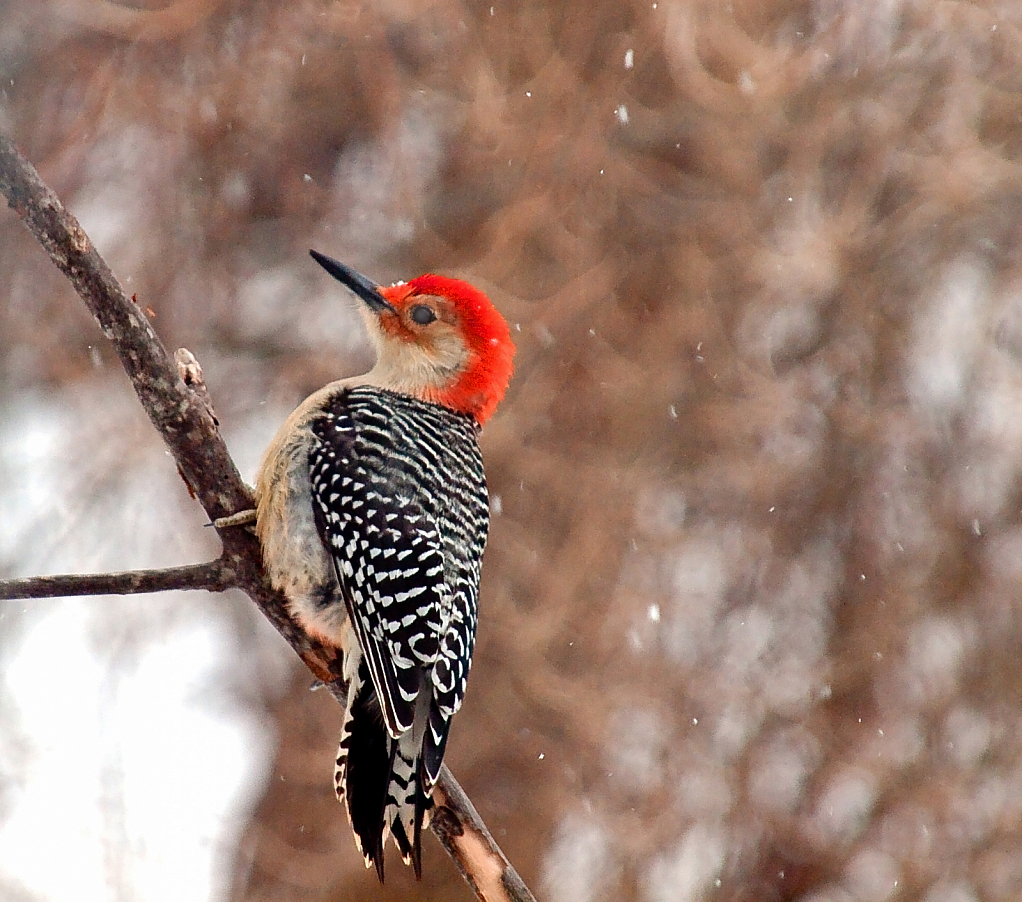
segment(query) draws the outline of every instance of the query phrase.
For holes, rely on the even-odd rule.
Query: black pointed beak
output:
[[[364,276],[347,266],[333,259],[314,250],[310,250],[310,255],[318,263],[331,275],[359,296],[375,313],[380,314],[386,311],[396,314],[396,310],[379,292],[379,286]]]

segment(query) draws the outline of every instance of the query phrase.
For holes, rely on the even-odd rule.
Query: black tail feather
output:
[[[374,864],[381,883],[384,879],[383,831],[384,813],[396,746],[387,735],[371,683],[367,676],[351,706],[351,737],[348,749],[345,792],[352,827],[367,862]]]
[[[413,825],[413,838],[411,856],[416,879],[421,881],[421,836],[425,813],[432,805],[432,799],[426,799],[424,789],[423,769],[421,765],[416,775],[415,798],[415,811]]]
[[[423,823],[433,804],[431,795],[440,767],[447,738],[447,721],[432,711],[420,748],[412,749],[410,732],[398,740],[390,739],[369,674],[364,660],[353,685],[354,692],[338,750],[336,781],[339,797],[346,806],[358,846],[368,866],[374,866],[382,884],[384,880],[384,842],[389,831],[405,861],[412,864],[417,879],[421,880],[422,866],[421,841]]]

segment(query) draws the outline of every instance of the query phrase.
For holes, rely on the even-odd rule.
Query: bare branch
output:
[[[124,595],[176,590],[189,590],[202,589],[219,593],[237,584],[234,573],[224,563],[222,558],[205,563],[171,568],[99,574],[81,574],[35,577],[0,581],[0,600],[98,595]]]
[[[198,369],[191,354],[172,360],[134,299],[129,299],[74,217],[66,209],[7,137],[0,133],[0,191],[72,283],[115,348],[145,411],[171,452],[191,493],[197,498],[213,522],[252,507],[252,499],[222,439]],[[491,902],[534,900],[447,769],[443,769],[437,788],[438,810],[431,827],[479,898]],[[317,677],[330,686],[342,677],[338,652],[311,639],[290,616],[283,597],[268,584],[256,538],[245,528],[218,529],[224,548],[220,561],[196,566],[200,570],[218,564],[225,584],[244,589]],[[94,577],[69,577],[10,581],[3,586],[32,583],[42,587],[42,580],[66,580],[68,589]],[[130,585],[131,579],[161,571],[143,571],[139,574],[107,574],[108,585]]]
[[[434,793],[435,809],[431,822],[431,828],[477,896],[487,902],[536,902],[535,898],[493,839],[475,808],[447,766],[443,764]]]
[[[124,291],[81,227],[7,137],[0,137],[0,189],[61,271],[65,273],[111,342],[147,414],[171,451],[186,482],[212,520],[251,506],[251,500],[205,402],[181,380],[177,364],[170,358],[142,310]]]
[[[115,349],[143,407],[174,458],[191,494],[195,496],[213,521],[252,506],[252,498],[225,446],[206,398],[185,384],[177,363],[170,358],[141,309],[129,299],[80,226],[7,137],[0,134],[0,191],[74,286]],[[257,540],[245,529],[221,530],[224,563],[236,573],[237,585],[249,595],[320,680],[332,680],[340,675],[337,652],[311,640],[289,615],[283,597],[272,589],[264,575]]]

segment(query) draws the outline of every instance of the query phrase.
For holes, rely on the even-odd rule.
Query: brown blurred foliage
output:
[[[1022,778],[1019,461],[1022,450],[1022,36],[1018,9],[998,2],[576,2],[181,0],[126,10],[107,0],[22,1],[2,10],[5,123],[154,313],[164,338],[221,361],[206,373],[223,421],[268,395],[291,402],[338,372],[337,348],[364,365],[352,322],[304,258],[310,244],[384,280],[440,270],[481,284],[520,331],[516,380],[483,440],[495,512],[485,570],[480,639],[468,696],[447,759],[514,864],[543,897],[562,900],[1022,899]],[[363,872],[329,782],[338,715],[329,699],[307,695],[305,673],[273,708],[282,740],[275,775],[238,851],[236,899],[470,899],[433,843],[418,887],[393,859],[384,890]],[[7,385],[74,379],[88,372],[90,332],[40,255],[5,220],[0,265],[11,276],[0,312],[0,366]]]

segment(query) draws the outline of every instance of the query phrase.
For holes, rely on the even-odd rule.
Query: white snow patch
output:
[[[899,887],[902,877],[898,861],[889,855],[874,849],[867,848],[858,854],[846,865],[844,883],[854,899],[871,900],[871,902],[881,902],[895,895]]]
[[[782,814],[791,812],[800,804],[807,780],[821,759],[820,745],[812,734],[801,728],[794,728],[770,739],[765,745],[761,745],[754,753],[749,779],[749,792],[751,800],[769,814]]]
[[[849,769],[836,775],[822,793],[817,802],[810,824],[810,831],[815,837],[820,847],[828,848],[834,845],[850,842],[861,832],[876,801],[876,788],[873,776],[864,771]]]
[[[29,601],[4,608],[2,617],[21,620],[17,630],[7,630],[0,669],[6,692],[3,744],[17,749],[3,764],[9,790],[0,822],[0,886],[22,886],[34,897],[52,901],[137,897],[148,901],[220,899],[230,891],[233,850],[272,757],[272,739],[247,706],[235,704],[234,687],[286,679],[287,653],[267,623],[247,632],[245,650],[237,648],[229,601],[176,593],[161,596]],[[208,558],[215,539],[199,526],[205,517],[192,504],[185,509],[168,500],[183,497],[179,477],[128,393],[100,378],[59,395],[29,397],[0,411],[0,549],[3,565],[20,573],[89,572],[175,564]]]
[[[663,640],[670,655],[682,665],[691,665],[705,652],[717,620],[734,568],[734,561],[742,559],[744,550],[737,534],[708,530],[705,535],[694,536],[680,546],[671,565],[672,597],[669,609],[664,612]]]
[[[980,902],[976,889],[966,882],[949,883],[942,881],[930,888],[921,902]]]
[[[567,815],[561,823],[542,865],[541,880],[546,898],[571,900],[575,902],[590,902],[604,898],[604,891],[615,877],[618,868],[614,861],[611,837],[606,828],[590,817],[584,817],[580,813],[572,812]]]
[[[711,889],[723,866],[725,845],[724,839],[719,831],[697,824],[688,830],[675,850],[654,860],[649,869],[642,895],[643,902],[687,902],[705,898],[706,893]]]
[[[993,735],[993,728],[988,717],[978,711],[966,708],[956,708],[948,714],[943,726],[943,734],[945,747],[951,756],[963,767],[975,766],[990,748]]]
[[[955,692],[958,685],[967,647],[965,631],[963,625],[947,618],[931,616],[923,618],[911,627],[908,637],[903,677],[906,694],[910,700],[921,703]]]
[[[908,391],[919,410],[940,421],[961,410],[965,402],[965,391],[973,372],[988,325],[982,309],[989,293],[989,277],[977,261],[963,259],[950,267],[942,284],[928,303],[920,306],[921,312],[914,325],[912,345],[908,353],[909,369],[907,376]]]
[[[666,746],[668,741],[667,722],[663,716],[652,711],[640,709],[624,709],[615,716],[612,732],[616,741],[607,745],[607,766],[615,775],[615,783],[629,790],[651,791],[660,785],[665,775]]]
[[[27,634],[6,668],[6,683],[26,736],[30,738],[24,782],[0,830],[0,881],[17,881],[50,901],[108,897],[111,892],[155,901],[222,898],[230,887],[230,856],[273,752],[264,730],[246,712],[218,704],[217,675],[231,659],[220,618],[178,620],[159,642],[140,645],[114,668],[95,651],[95,636],[109,614],[107,603],[75,599],[48,603],[52,607]],[[158,617],[160,602],[135,597]],[[52,849],[60,848],[60,868],[53,867]],[[40,666],[40,661],[60,661],[60,667]]]
[[[677,812],[674,816],[679,822],[694,821],[719,821],[727,816],[736,800],[728,779],[729,773],[728,765],[710,755],[695,754],[684,766],[684,779],[676,781],[676,795],[671,810]]]

